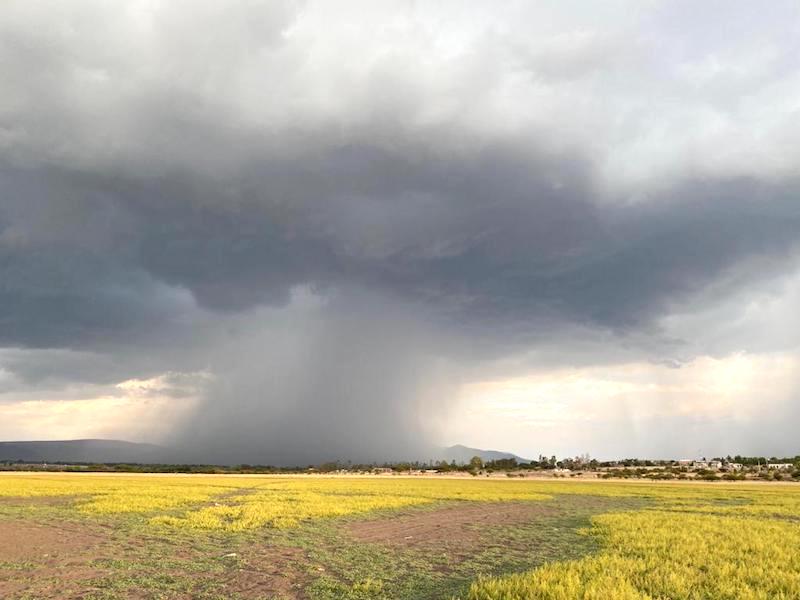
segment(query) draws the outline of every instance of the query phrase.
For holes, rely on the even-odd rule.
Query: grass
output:
[[[800,598],[800,487],[787,485],[596,482],[378,477],[302,477],[49,474],[0,475],[0,521],[86,528],[108,538],[100,550],[70,558],[74,579],[63,580],[63,564],[28,556],[16,563],[0,557],[0,596],[4,582],[34,581],[12,598],[48,598],[75,595],[96,600],[120,598],[290,598],[300,588],[309,600],[414,600],[633,599]],[[358,521],[391,518],[396,515],[439,515],[439,507],[467,507],[488,502],[521,502],[545,508],[523,522],[503,525],[467,524],[470,543],[440,541],[420,546],[355,541],[347,529]]]
[[[575,599],[648,600],[657,598],[686,600],[715,599],[787,600],[800,598],[800,496],[795,489],[739,490],[735,494],[749,501],[735,502],[711,492],[660,495],[660,505],[647,510],[596,515],[586,533],[599,541],[602,549],[599,553],[576,560],[551,563],[525,573],[493,578],[482,578],[473,584],[465,596],[466,600],[571,600]]]
[[[182,528],[239,531],[264,527],[280,528],[293,527],[306,520],[335,517],[451,500],[487,501],[545,500],[551,497],[524,485],[508,485],[505,481],[427,480],[359,478],[355,479],[319,478],[194,476],[185,477],[167,476],[49,475],[14,475],[0,477],[0,497],[30,497],[75,496],[75,509],[88,515],[134,514],[151,516],[151,523]]]
[[[312,565],[324,565],[324,573],[316,572],[306,591],[311,600],[329,600],[346,599],[357,600],[402,599],[429,600],[451,598],[453,594],[466,591],[477,573],[494,574],[523,570],[562,558],[576,558],[598,549],[595,540],[579,533],[579,529],[588,525],[590,517],[621,505],[630,508],[642,506],[642,501],[626,499],[611,499],[568,496],[558,498],[558,507],[531,517],[529,521],[513,525],[494,526],[476,525],[471,527],[477,535],[473,547],[464,548],[461,541],[450,543],[446,540],[434,545],[407,548],[376,543],[356,543],[343,532],[342,525],[369,518],[392,516],[388,513],[367,516],[355,515],[344,520],[311,522],[295,530],[281,531],[288,543],[302,543]],[[404,515],[424,513],[437,510],[437,504],[403,510]]]

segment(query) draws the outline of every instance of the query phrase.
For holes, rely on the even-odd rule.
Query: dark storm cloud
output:
[[[648,326],[676,302],[711,285],[721,275],[742,266],[742,285],[758,280],[765,268],[747,272],[747,260],[759,256],[780,266],[788,260],[800,232],[800,209],[792,197],[793,186],[767,186],[749,181],[684,184],[669,190],[660,201],[640,206],[603,206],[595,201],[579,162],[568,157],[555,161],[520,160],[514,149],[491,149],[470,161],[413,160],[420,153],[412,148],[392,158],[367,149],[345,151],[311,159],[298,166],[288,163],[263,165],[265,173],[243,175],[233,190],[218,182],[185,175],[157,180],[113,182],[41,171],[21,179],[5,176],[8,201],[4,209],[3,290],[5,345],[82,346],[165,325],[197,307],[182,290],[187,290],[201,308],[226,311],[244,310],[260,304],[284,305],[294,286],[309,285],[319,290],[360,285],[413,302],[431,318],[480,331],[495,327],[502,338],[550,320],[621,330]]]

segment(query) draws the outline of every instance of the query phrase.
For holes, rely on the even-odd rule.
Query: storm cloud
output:
[[[88,1],[73,4],[8,2],[0,10],[0,343],[0,402],[11,404],[37,396],[55,398],[172,373],[201,373],[197,403],[170,436],[207,461],[283,462],[418,455],[436,440],[435,423],[458,411],[458,387],[474,380],[531,370],[640,362],[681,366],[701,356],[798,351],[790,335],[760,335],[765,325],[744,320],[739,330],[720,333],[758,298],[784,299],[800,267],[800,156],[792,150],[800,143],[797,6],[773,2],[768,11],[737,3],[571,6],[567,3],[510,3],[500,8],[470,4],[214,2],[130,2],[120,6]],[[748,425],[731,427],[731,445],[748,437]],[[793,406],[795,389],[779,400]]]

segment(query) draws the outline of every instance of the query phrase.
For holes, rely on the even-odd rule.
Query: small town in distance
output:
[[[585,454],[570,458],[544,457],[528,461],[512,458],[485,460],[477,455],[468,461],[442,461],[359,464],[334,461],[315,465],[288,467],[243,464],[230,466],[163,464],[47,462],[0,460],[0,471],[105,472],[130,473],[141,472],[160,473],[251,474],[290,474],[438,476],[530,478],[681,480],[724,481],[800,481],[800,456],[788,457],[767,457],[731,456],[710,458],[667,460],[629,459],[600,461]]]

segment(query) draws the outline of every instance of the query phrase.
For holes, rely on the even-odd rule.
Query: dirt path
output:
[[[479,542],[485,528],[491,526],[513,525],[528,522],[538,517],[553,515],[557,513],[557,509],[552,503],[534,502],[517,502],[515,503],[467,503],[400,515],[392,518],[384,518],[353,523],[348,528],[350,535],[359,542],[376,543],[408,547],[437,545],[444,543],[468,546]]]

